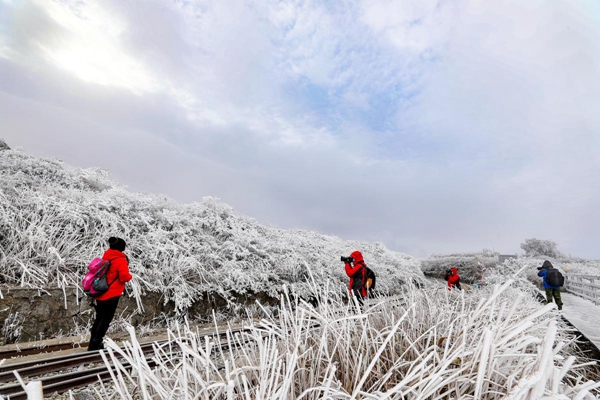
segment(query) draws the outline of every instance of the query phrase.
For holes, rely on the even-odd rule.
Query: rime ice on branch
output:
[[[4,140],[0,138],[0,151],[3,150],[10,150],[10,148]]]

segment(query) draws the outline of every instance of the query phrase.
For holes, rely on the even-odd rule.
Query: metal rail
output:
[[[41,381],[45,396],[49,396],[55,393],[63,393],[69,390],[95,383],[112,379],[110,373],[102,358],[99,351],[93,351],[46,358],[44,359],[32,360],[0,366],[0,383],[12,382],[16,381],[15,370],[22,377],[40,377],[36,380]],[[0,386],[0,395],[12,400],[28,398],[21,384],[13,383],[8,385]],[[173,341],[165,339],[146,343],[140,345],[142,351],[147,357],[151,357],[155,346],[165,346]],[[226,341],[228,334],[250,330],[246,328],[238,328],[222,332],[208,331],[202,336],[214,336]],[[79,371],[61,373],[63,370],[76,367],[84,364],[90,367]],[[228,349],[230,345],[227,341],[221,345],[222,350]],[[156,365],[151,358],[146,359],[150,367]],[[130,364],[126,362],[121,364],[126,368],[130,368]],[[104,365],[93,367],[95,363]],[[55,373],[50,376],[42,376],[50,373]],[[110,369],[115,370],[114,366]]]
[[[596,305],[600,305],[600,276],[583,275],[575,274],[565,274],[565,282],[564,289],[568,292],[591,301]]]
[[[41,382],[45,394],[62,393],[68,390],[98,382],[100,380],[104,381],[110,379],[110,373],[103,360],[99,351],[95,351],[91,354],[79,354],[68,356],[52,358],[50,362],[43,363],[47,360],[36,360],[43,364],[38,364],[34,361],[11,365],[12,369],[1,373],[2,382],[10,382],[15,381],[15,370],[22,377],[41,376],[38,380]],[[16,383],[0,387],[0,396],[4,396],[11,400],[18,399],[26,399],[27,395],[20,384]],[[152,352],[152,345],[159,342],[146,343],[142,349],[145,355]],[[66,369],[73,368],[84,364],[89,367],[78,371],[59,373]],[[129,363],[122,363],[126,368],[130,368]],[[153,367],[153,361],[149,359],[148,363]],[[49,376],[42,376],[43,374],[57,373]],[[103,364],[98,366],[93,367],[94,364]]]
[[[14,376],[13,371],[17,370],[21,376],[35,376],[44,373],[59,371],[66,368],[83,364],[91,363],[102,362],[102,358],[98,351],[93,351],[46,358],[39,360],[32,360],[11,364],[4,366],[0,366],[0,383],[14,381]],[[160,345],[168,342],[167,340],[144,343],[141,347],[144,353],[152,351],[154,343]]]
[[[79,342],[72,342],[70,343],[64,343],[52,345],[46,345],[42,347],[31,347],[22,349],[6,350],[0,350],[0,359],[7,359],[19,356],[28,356],[42,353],[47,352],[53,352],[63,350],[67,350],[87,347],[89,343],[85,342],[77,343]]]

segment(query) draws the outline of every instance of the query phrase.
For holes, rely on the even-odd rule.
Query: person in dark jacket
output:
[[[459,290],[463,290],[462,289],[460,282],[460,278],[458,274],[457,268],[451,268],[446,270],[445,280],[447,281],[448,289],[449,290],[455,288]]]
[[[549,260],[545,260],[541,267],[538,267],[538,276],[543,278],[543,283],[546,295],[547,303],[551,303],[554,300],[558,308],[558,310],[562,310],[563,303],[561,297],[560,290],[560,286],[556,286],[550,285],[547,281],[547,277],[549,269],[555,269]]]
[[[127,256],[123,253],[127,244],[120,238],[112,237],[108,239],[109,249],[105,252],[102,258],[110,261],[110,266],[106,275],[109,288],[107,292],[96,298],[94,307],[96,312],[96,317],[91,329],[91,333],[88,351],[99,350],[104,348],[103,343],[103,339],[115,314],[119,300],[123,293],[126,282],[130,281],[132,278],[128,267],[129,263]]]
[[[357,298],[360,305],[363,305],[363,300],[368,294],[366,285],[367,279],[367,270],[361,251],[353,251],[345,263],[345,271],[348,277],[350,277],[349,288],[350,293]]]

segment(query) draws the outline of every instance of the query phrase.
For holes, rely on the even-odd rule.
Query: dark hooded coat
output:
[[[550,261],[546,260],[542,265],[539,272],[538,271],[538,276],[543,278],[543,284],[545,289],[558,289],[561,287],[559,286],[555,286],[548,284],[547,279],[548,271],[551,269],[557,269],[555,268],[554,268]]]

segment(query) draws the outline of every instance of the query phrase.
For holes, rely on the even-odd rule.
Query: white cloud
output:
[[[0,43],[0,58],[3,58],[8,59],[12,58],[12,51],[10,47],[3,43]]]
[[[40,37],[37,44],[48,58],[59,67],[71,72],[80,79],[91,83],[125,88],[137,94],[159,91],[158,81],[146,67],[122,46],[122,37],[128,28],[126,23],[120,19],[118,14],[105,9],[96,3],[68,3],[52,1],[36,1],[37,5],[44,10],[53,21],[63,29],[59,35]]]
[[[4,6],[13,31],[0,30],[1,120],[15,132],[7,135],[9,145],[27,145],[77,163],[73,152],[91,142],[109,150],[122,134],[128,150],[135,151],[135,141],[148,141],[131,160],[120,160],[117,176],[137,190],[166,192],[186,201],[205,195],[218,195],[244,213],[286,227],[301,227],[352,237],[384,240],[398,250],[419,249],[420,253],[469,250],[496,246],[502,251],[515,252],[524,237],[549,238],[566,245],[565,252],[595,254],[589,237],[597,236],[598,221],[588,215],[600,198],[595,179],[598,174],[600,84],[597,75],[600,40],[596,18],[583,6],[563,3],[523,2],[374,1],[330,3],[314,1],[238,1],[232,2],[131,2],[117,1],[104,3],[58,2],[21,3]],[[165,157],[162,163],[147,161],[144,152],[154,159]],[[79,140],[68,139],[86,130]],[[31,114],[26,124],[18,119]]]
[[[383,0],[362,1],[363,13],[362,19],[366,25],[372,29],[375,35],[389,41],[401,51],[412,53],[416,56],[429,56],[433,55],[446,45],[448,36],[454,25],[458,3],[442,0],[404,1]]]

